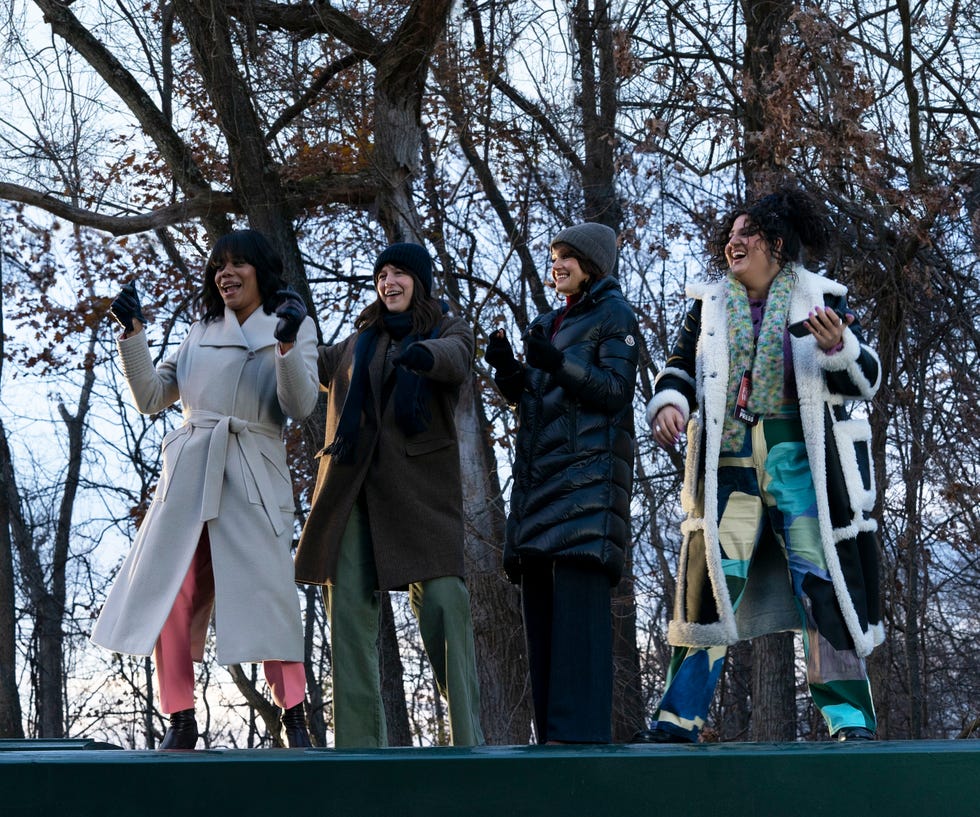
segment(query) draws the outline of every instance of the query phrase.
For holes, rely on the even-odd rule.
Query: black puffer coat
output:
[[[565,355],[562,365],[553,375],[527,366],[507,378],[497,378],[497,385],[508,400],[518,404],[520,423],[516,445],[515,471],[503,564],[512,581],[519,582],[522,563],[551,558],[577,560],[607,573],[613,585],[620,579],[630,535],[630,501],[634,460],[633,400],[638,356],[638,324],[615,278],[602,278],[566,314],[552,343]],[[562,309],[537,317],[527,332],[541,326],[548,338]]]

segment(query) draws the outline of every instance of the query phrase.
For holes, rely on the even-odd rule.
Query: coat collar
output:
[[[623,297],[620,282],[616,277],[606,276],[598,281],[585,293],[583,297],[570,308],[563,305],[558,308],[540,315],[533,320],[522,337],[526,337],[532,327],[536,324],[541,324],[550,329],[559,315],[567,308],[570,315],[577,315],[593,307],[598,303],[610,297]]]
[[[223,319],[203,324],[204,330],[200,345],[215,347],[236,346],[255,350],[275,344],[274,332],[278,319],[274,314],[266,314],[263,308],[259,306],[246,320],[244,324],[240,324],[234,312],[226,307]]]
[[[847,292],[847,287],[838,282],[808,270],[800,264],[792,264],[791,271],[797,280],[794,286],[794,296],[798,293],[805,293],[807,297],[814,297],[826,294],[843,297]],[[726,280],[704,281],[695,281],[688,284],[686,288],[687,296],[692,299],[703,300],[712,295],[724,295],[726,288]],[[791,319],[797,319],[791,315]],[[800,319],[807,316],[804,314]]]
[[[621,286],[618,279],[612,276],[607,276],[600,279],[591,286],[588,291],[578,304],[583,304],[587,303],[591,304],[602,300],[614,293],[622,294]]]

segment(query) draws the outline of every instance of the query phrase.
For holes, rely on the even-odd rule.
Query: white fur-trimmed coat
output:
[[[679,563],[674,614],[667,633],[671,644],[697,646],[725,645],[766,633],[800,628],[785,563],[751,568],[745,594],[736,615],[724,580],[718,536],[718,465],[729,375],[726,281],[689,286],[687,295],[695,300],[673,354],[658,376],[647,414],[650,422],[666,404],[679,408],[688,423],[688,445],[682,507],[688,516],[682,525],[683,540]],[[853,646],[859,655],[867,655],[884,639],[878,587],[877,524],[871,516],[876,494],[870,459],[870,424],[862,417],[849,417],[848,403],[872,399],[880,383],[880,363],[874,351],[865,344],[857,321],[844,330],[844,349],[830,355],[821,350],[812,337],[792,338],[792,352],[802,425],[816,493],[819,528],[836,601],[846,631],[831,639],[839,649]],[[845,286],[795,266],[796,281],[789,305],[788,323],[805,319],[816,305],[827,305],[846,312]]]

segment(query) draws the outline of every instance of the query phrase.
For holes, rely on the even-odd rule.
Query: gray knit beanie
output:
[[[568,244],[597,265],[601,272],[605,275],[614,275],[617,259],[617,239],[616,232],[608,226],[593,222],[585,222],[567,228],[559,232],[551,242],[551,248],[560,243]]]
[[[432,259],[425,247],[414,243],[394,243],[383,250],[376,260],[373,273],[375,282],[382,267],[389,263],[399,268],[409,271],[419,280],[426,295],[431,296],[433,276],[432,269]]]

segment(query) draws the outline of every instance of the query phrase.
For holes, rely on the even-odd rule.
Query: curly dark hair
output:
[[[817,202],[807,193],[793,187],[782,187],[750,204],[737,206],[725,216],[708,239],[707,247],[710,264],[718,270],[727,270],[728,266],[725,250],[735,221],[741,216],[746,215],[754,234],[761,234],[781,265],[800,260],[801,250],[805,248],[810,259],[818,260],[826,252],[829,242],[827,221]]]
[[[283,269],[281,258],[264,235],[258,231],[250,229],[235,230],[223,236],[214,244],[205,268],[205,279],[199,298],[203,311],[202,319],[206,324],[224,316],[224,304],[215,281],[217,271],[227,259],[243,260],[254,267],[264,311],[270,315],[278,305],[279,298],[274,297],[277,291],[284,288]]]

